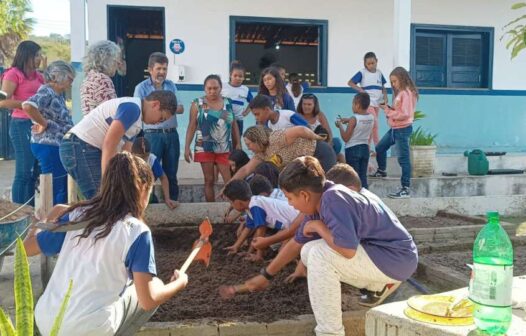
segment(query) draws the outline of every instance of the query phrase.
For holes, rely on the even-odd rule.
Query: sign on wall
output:
[[[178,39],[174,39],[170,41],[169,47],[172,52],[177,55],[180,54],[182,54],[185,50],[185,44],[182,40]]]

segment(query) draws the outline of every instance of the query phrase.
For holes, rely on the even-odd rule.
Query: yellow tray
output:
[[[405,315],[410,318],[417,321],[433,324],[447,326],[466,326],[474,324],[473,317],[458,318],[460,317],[441,317],[423,313],[416,310],[408,306],[404,311]]]
[[[418,295],[410,298],[407,302],[409,307],[416,311],[429,315],[446,318],[468,318],[472,317],[473,309],[473,303],[467,298],[461,301],[454,309],[448,317],[447,313],[448,307],[455,301],[456,297],[449,295]]]

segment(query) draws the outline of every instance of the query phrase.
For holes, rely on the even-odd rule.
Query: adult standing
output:
[[[155,156],[161,160],[162,167],[169,180],[169,193],[172,200],[177,201],[179,192],[177,177],[179,159],[180,155],[180,142],[177,130],[177,119],[175,115],[163,122],[158,124],[144,124],[145,138],[151,143],[151,151]],[[177,92],[176,85],[170,80],[166,79],[168,68],[168,59],[166,55],[160,52],[155,52],[150,55],[148,63],[148,71],[150,76],[135,87],[134,96],[143,99],[152,92],[158,90],[164,90],[173,92],[175,96]],[[181,114],[185,111],[183,105],[179,104],[176,110],[176,114]]]
[[[34,195],[36,179],[39,174],[38,163],[32,152],[30,143],[32,122],[30,118],[22,108],[22,102],[34,95],[42,84],[44,84],[44,77],[37,70],[44,58],[41,52],[41,47],[36,43],[32,41],[23,41],[18,45],[14,59],[10,68],[4,73],[2,83],[2,89],[7,95],[7,99],[0,101],[0,108],[13,109],[9,132],[10,139],[13,145],[15,154],[15,175],[12,187],[12,200],[13,202],[22,204],[30,200]]]
[[[117,96],[114,85],[111,79],[115,74],[121,61],[121,52],[119,47],[112,41],[103,40],[95,43],[90,46],[84,59],[84,67],[85,77],[80,87],[81,107],[83,115],[87,114],[105,101],[116,98]]]
[[[46,84],[42,85],[35,95],[31,97],[26,101],[22,103],[23,108],[33,121],[34,125],[31,140],[31,148],[34,155],[38,160],[41,168],[41,172],[45,174],[51,173],[53,178],[53,204],[67,203],[67,173],[60,160],[59,149],[59,145],[63,137],[73,126],[73,122],[63,96],[64,92],[70,88],[75,76],[75,71],[69,64],[63,61],[55,61],[48,66],[44,74],[46,80]]]
[[[87,115],[65,135],[59,149],[61,161],[69,174],[73,177],[83,195],[88,199],[92,198],[98,191],[102,177],[108,163],[114,155],[122,149],[130,151],[134,138],[141,132],[143,123],[155,124],[167,120],[175,113],[177,103],[175,95],[170,91],[155,91],[142,100],[138,98],[127,97],[112,99],[101,104]]]
[[[207,202],[215,202],[214,187],[214,166],[216,164],[225,184],[231,179],[229,158],[230,152],[235,148],[240,150],[240,137],[237,123],[235,121],[231,100],[221,96],[222,85],[221,78],[217,75],[212,74],[206,77],[204,82],[205,96],[194,100],[191,107],[189,124],[187,130],[185,148],[185,160],[189,163],[192,159],[190,146],[195,134],[195,151],[193,156],[193,160],[200,163],[203,173],[205,185],[205,197]]]

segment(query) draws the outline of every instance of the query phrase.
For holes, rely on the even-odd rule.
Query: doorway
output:
[[[148,77],[147,66],[149,55],[154,52],[165,52],[165,12],[164,8],[156,7],[118,6],[112,5],[108,5],[108,39],[118,44],[124,52],[127,68],[126,74],[122,76],[117,74],[113,79],[118,97],[127,96],[133,96],[135,86]]]

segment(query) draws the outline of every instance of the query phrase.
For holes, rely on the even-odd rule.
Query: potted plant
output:
[[[436,139],[437,134],[433,134],[427,131],[420,126],[413,131],[413,132],[410,138],[410,142],[412,170],[412,177],[425,177],[432,176],[434,172],[434,168],[436,152],[435,137]],[[425,114],[420,111],[415,111],[414,121],[420,120],[424,118]]]

